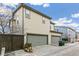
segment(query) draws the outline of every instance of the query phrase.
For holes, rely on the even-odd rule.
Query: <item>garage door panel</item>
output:
[[[59,44],[60,37],[58,37],[52,36],[51,39],[51,44],[55,46],[58,46]]]
[[[28,42],[33,44],[31,45],[33,46],[46,45],[47,43],[47,36],[34,35],[29,35],[27,36],[28,38]]]

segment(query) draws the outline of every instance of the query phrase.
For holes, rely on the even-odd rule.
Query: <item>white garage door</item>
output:
[[[38,46],[43,45],[47,45],[48,38],[46,37],[48,36],[40,35],[27,35],[27,37],[28,43],[32,43],[32,46]]]
[[[51,44],[55,46],[58,46],[59,44],[60,37],[56,36],[52,36],[51,39]]]

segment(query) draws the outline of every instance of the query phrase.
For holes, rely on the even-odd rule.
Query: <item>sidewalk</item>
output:
[[[22,50],[15,51],[8,54],[6,55],[13,56],[47,56],[52,53],[53,54],[55,54],[65,49],[70,48],[76,45],[77,44],[79,43],[77,42],[75,43],[68,43],[64,46],[57,46],[45,45],[41,46],[33,47],[33,53],[29,53],[25,52]]]

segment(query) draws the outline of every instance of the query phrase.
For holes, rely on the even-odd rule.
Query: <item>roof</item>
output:
[[[50,23],[55,25],[55,24],[51,19]]]
[[[31,7],[26,5],[27,4],[21,3],[17,9],[13,12],[13,16],[21,7],[23,7],[27,9],[39,14],[49,19],[53,19],[51,17],[44,14],[36,10]]]
[[[76,32],[76,30],[66,26],[56,26],[54,27],[59,27],[71,29],[71,30]]]
[[[54,31],[50,30],[50,32],[59,33],[59,34],[63,34],[64,33]]]

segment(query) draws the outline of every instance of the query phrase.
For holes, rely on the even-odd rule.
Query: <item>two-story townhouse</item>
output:
[[[53,35],[55,37],[59,37],[60,38],[61,37],[61,33],[53,31],[50,31],[50,27],[51,21],[50,23],[51,17],[48,16],[36,10],[31,7],[27,6],[28,5],[21,3],[23,4],[19,4],[21,5],[13,12],[13,17],[14,19],[12,21],[12,28],[11,26],[12,30],[11,29],[12,33],[16,34],[14,33],[19,34],[23,34],[24,36],[24,45],[26,42],[31,43],[32,43],[33,46],[45,45],[53,43],[56,38],[53,38]],[[55,44],[58,44],[59,38],[58,41],[56,39]],[[52,23],[53,26],[52,27],[55,25],[53,24]],[[52,38],[51,37],[52,35]],[[51,41],[52,40],[52,43]]]
[[[55,30],[58,32],[62,32],[63,34],[62,35],[62,39],[67,39],[69,43],[70,42],[75,42],[76,40],[76,31],[73,29],[69,27],[63,26],[55,26]]]
[[[79,32],[77,32],[76,36],[78,43],[79,41]]]
[[[67,35],[69,36],[69,42],[76,42],[77,38],[76,40],[76,31],[74,29],[70,28],[69,27]]]
[[[62,34],[62,32],[59,32],[55,31],[55,23],[53,23],[52,19],[50,22],[50,28],[51,40],[51,45],[56,45],[54,46],[59,45],[59,41],[63,38],[61,38]]]

